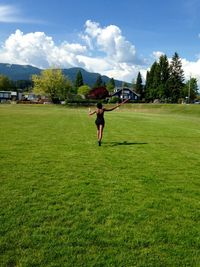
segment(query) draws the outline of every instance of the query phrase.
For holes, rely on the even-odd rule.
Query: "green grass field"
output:
[[[161,267],[200,266],[200,127],[200,105],[133,105],[129,104],[105,115],[106,124],[102,146],[98,147],[96,141],[95,117],[88,117],[86,108],[69,108],[61,106],[45,105],[0,105],[0,186],[1,190],[0,201],[1,214],[0,225],[0,248],[1,252],[0,265],[10,267],[17,266],[28,267],[33,266],[70,267],[89,266],[139,267]]]

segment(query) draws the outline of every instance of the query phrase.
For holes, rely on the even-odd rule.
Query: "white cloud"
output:
[[[88,71],[94,72],[98,72],[102,74],[105,74],[106,71],[111,68],[112,65],[111,62],[108,61],[103,58],[85,56],[83,55],[78,55],[77,57],[80,63],[81,61],[82,63]]]
[[[56,46],[52,38],[46,35],[42,32],[38,32],[25,34],[19,30],[16,30],[15,34],[11,34],[0,51],[0,62],[22,64],[28,64],[42,68],[46,68],[50,66],[70,67],[74,66],[79,65],[79,61],[77,55],[83,54],[87,50],[86,46],[82,46],[79,44],[70,44],[66,42],[62,43],[60,46]]]
[[[105,57],[116,62],[122,63],[123,62],[134,62],[136,52],[135,47],[134,45],[133,45],[122,36],[121,31],[118,27],[114,25],[110,25],[104,28],[101,28],[99,24],[95,22],[88,20],[85,24],[85,34],[82,35],[84,40],[87,40],[87,43],[89,43],[91,48],[91,44],[93,44],[92,47],[94,47],[105,54]]]
[[[104,28],[101,28],[99,24],[88,20],[85,25],[84,31],[81,35],[82,40],[86,43],[82,45],[79,43],[69,43],[65,41],[59,45],[56,45],[52,37],[47,35],[43,32],[36,32],[24,34],[22,31],[18,30],[14,33],[10,35],[3,45],[0,50],[0,62],[22,64],[28,64],[42,68],[46,68],[51,66],[55,66],[64,68],[75,67],[82,67],[92,72],[97,72],[118,79],[130,81],[133,79],[134,75],[140,67],[135,63],[137,60],[136,51],[134,46],[122,36],[121,31],[117,26],[111,25]]]
[[[6,23],[10,22],[14,22],[18,20],[17,16],[18,16],[20,12],[19,11],[15,6],[7,5],[0,5],[0,22],[4,22]]]
[[[122,63],[119,65],[118,63],[114,68],[107,71],[106,70],[106,75],[109,77],[116,77],[116,79],[124,81],[131,82],[135,81],[139,71],[140,71],[141,74],[144,82],[145,78],[146,78],[146,69],[144,69],[140,66],[127,64],[128,63]]]
[[[151,65],[154,60],[159,58],[163,53],[159,51],[153,51],[148,60],[146,59],[140,58],[136,52],[135,46],[128,41],[126,39],[122,34],[120,28],[114,25],[110,25],[103,28],[98,23],[87,20],[85,24],[84,32],[80,35],[84,44],[76,43],[70,43],[66,41],[58,45],[54,41],[52,37],[47,35],[43,32],[24,33],[19,30],[9,36],[0,49],[0,62],[14,64],[27,64],[42,68],[47,68],[53,66],[64,68],[75,67],[82,67],[89,71],[99,73],[120,80],[130,82],[135,79],[139,71],[141,72],[144,82],[146,75],[146,71]],[[182,59],[183,67],[185,73],[186,81],[190,75],[197,78],[200,83],[200,76],[199,72],[200,66],[200,59],[195,62],[190,62],[185,59]]]
[[[101,29],[99,27],[99,23],[90,21],[91,20],[87,20],[85,24],[86,30],[85,28],[85,33],[92,37],[93,38],[97,36],[101,31]]]
[[[152,54],[153,58],[156,60],[158,60],[163,54],[164,56],[164,52],[158,51],[154,51]]]
[[[6,5],[0,4],[0,23],[44,23],[41,21],[28,18],[24,18],[26,17],[22,14],[22,12],[17,6],[11,5]]]
[[[185,60],[187,59],[182,59],[182,64],[184,71],[186,81],[187,80],[191,77],[196,78],[198,80],[199,86],[200,88],[200,71],[199,73],[200,65],[200,60],[199,58],[196,62],[192,62]]]
[[[81,36],[90,50],[91,55],[90,57],[87,55],[79,57],[80,61],[85,65],[86,69],[90,71],[94,71],[120,80],[131,81],[138,72],[138,71],[142,71],[142,67],[138,64],[139,60],[141,62],[143,61],[137,56],[135,46],[125,39],[120,30],[118,26],[112,25],[102,28],[99,23],[93,22],[89,20],[85,22],[85,30]]]

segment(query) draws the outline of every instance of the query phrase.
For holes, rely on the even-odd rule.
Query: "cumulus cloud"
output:
[[[90,45],[93,44],[92,47],[94,47],[105,54],[105,57],[116,62],[122,63],[123,62],[130,62],[134,63],[134,61],[136,53],[135,46],[125,39],[125,38],[122,34],[120,28],[114,25],[110,25],[106,27],[102,28],[100,26],[98,23],[88,20],[85,24],[85,31],[83,37]]]
[[[137,53],[134,45],[127,40],[122,34],[120,28],[114,25],[110,25],[106,27],[101,27],[99,23],[88,20],[85,24],[84,31],[79,35],[82,43],[70,43],[64,40],[61,44],[57,45],[51,36],[46,35],[44,32],[38,32],[24,33],[18,29],[5,40],[0,50],[0,62],[14,64],[29,64],[40,68],[57,67],[63,68],[78,67],[82,67],[89,71],[99,73],[120,80],[130,82],[135,79],[139,71],[142,75],[144,81],[146,76],[146,71],[151,65],[153,61],[158,59],[163,53],[159,51],[153,51],[148,60],[141,58]],[[200,67],[200,59],[196,62],[190,62],[183,58],[183,66],[185,73],[186,79],[191,75],[199,79],[200,82],[200,75],[198,74]]]
[[[140,59],[136,52],[135,46],[128,41],[126,39],[122,34],[120,28],[114,25],[110,25],[106,27],[101,27],[99,23],[88,20],[85,24],[85,29],[81,36],[82,39],[86,44],[90,52],[90,57],[87,55],[77,57],[84,64],[87,70],[92,71],[99,72],[110,77],[113,77],[121,80],[132,81],[133,77],[140,71],[144,73],[142,70],[144,63],[144,61]]]
[[[29,64],[37,67],[44,68],[48,68],[49,66],[70,67],[75,66],[79,66],[79,62],[77,56],[83,53],[87,50],[85,46],[81,46],[80,44],[76,44],[64,42],[59,46],[56,46],[51,36],[47,36],[44,32],[38,32],[25,34],[19,30],[16,30],[16,32],[10,35],[3,46],[0,52],[0,62],[22,64]]]
[[[199,86],[200,88],[200,75],[199,71],[200,67],[200,60],[199,58],[196,62],[192,61],[194,62],[191,61],[191,62],[185,59],[182,59],[182,64],[184,71],[186,81],[187,80],[191,77],[196,78],[198,80]]]
[[[139,71],[140,66],[137,64],[138,58],[136,54],[135,46],[132,44],[123,36],[119,27],[112,25],[102,28],[98,22],[86,21],[84,31],[80,34],[83,44],[77,43],[70,43],[66,41],[57,46],[52,37],[47,35],[43,32],[24,33],[18,29],[15,33],[11,34],[0,49],[0,62],[22,64],[29,64],[41,68],[46,68],[52,66],[65,68],[74,67],[82,67],[92,72],[98,72],[103,75],[107,75],[114,78],[131,81],[135,73]]]

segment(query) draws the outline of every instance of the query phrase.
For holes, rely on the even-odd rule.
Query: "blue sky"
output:
[[[46,0],[21,0],[15,1],[0,1],[0,62],[7,63],[28,64],[43,68],[54,66],[65,68],[80,66],[90,71],[99,73],[127,81],[132,81],[140,70],[144,78],[146,71],[159,56],[164,53],[170,58],[176,51],[182,59],[186,79],[191,75],[199,79],[200,73],[200,4],[200,0],[170,0],[166,1],[152,0],[125,0],[121,1],[107,0],[60,0],[56,1]]]

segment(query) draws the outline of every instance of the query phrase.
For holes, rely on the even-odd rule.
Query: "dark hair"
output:
[[[102,103],[97,103],[97,107],[98,109],[102,109]]]

